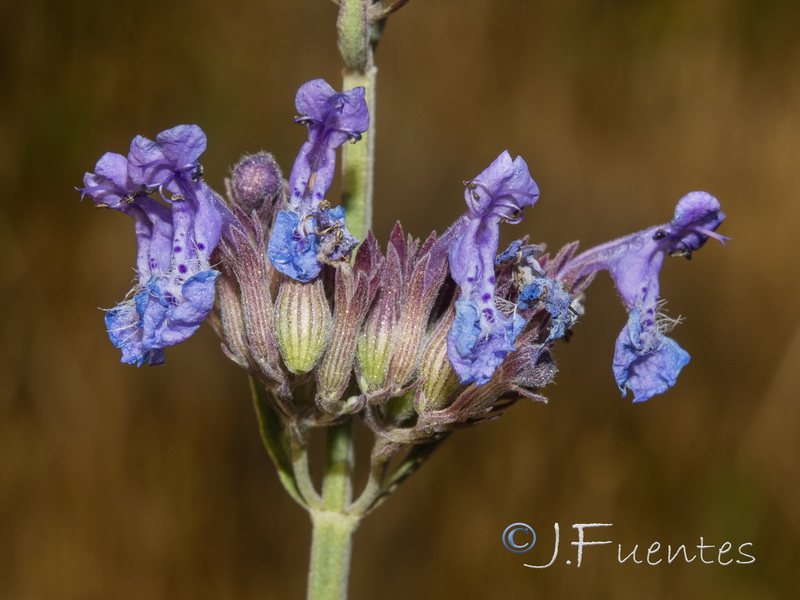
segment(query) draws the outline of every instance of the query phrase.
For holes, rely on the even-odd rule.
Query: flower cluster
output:
[[[347,141],[357,142],[370,124],[362,87],[339,93],[321,79],[305,83],[297,93],[298,122],[309,132],[286,182],[271,154],[246,156],[232,171],[226,204],[204,183],[198,159],[205,148],[205,136],[197,126],[182,125],[158,134],[155,142],[137,136],[127,157],[106,153],[86,177],[81,191],[96,203],[133,216],[138,244],[138,281],[126,300],[105,315],[109,336],[130,364],[162,364],[164,348],[190,337],[217,304],[213,320],[228,356],[269,389],[274,407],[287,422],[327,424],[357,413],[390,444],[430,441],[452,430],[489,418],[518,397],[542,399],[538,391],[555,377],[552,345],[569,334],[583,312],[583,292],[600,269],[610,271],[629,316],[616,342],[612,371],[622,392],[631,389],[637,402],[670,388],[690,356],[666,334],[671,322],[660,314],[659,275],[665,256],[689,256],[710,238],[728,239],[714,232],[724,219],[717,199],[704,192],[692,192],[678,202],[673,220],[579,253],[574,242],[552,256],[522,238],[499,252],[500,226],[521,222],[524,208],[534,206],[540,194],[524,160],[503,151],[483,172],[465,183],[466,213],[439,237],[434,232],[423,242],[406,235],[398,223],[383,253],[371,232],[361,245],[346,228],[343,207],[332,208],[326,197],[334,175],[337,148]]]
[[[211,311],[215,299],[214,284],[219,272],[210,267],[210,257],[219,240],[230,210],[202,179],[202,169],[198,161],[206,146],[206,136],[197,125],[181,125],[160,133],[154,142],[142,136],[134,137],[127,157],[114,153],[107,153],[97,162],[94,173],[86,173],[82,196],[88,196],[99,206],[121,211],[134,219],[138,246],[137,263],[138,281],[125,300],[106,313],[106,325],[111,341],[122,351],[124,363],[157,365],[164,363],[163,348],[185,340],[195,332]]]

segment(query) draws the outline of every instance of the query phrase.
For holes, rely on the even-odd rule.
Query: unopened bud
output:
[[[286,367],[292,372],[297,374],[309,372],[315,365],[325,350],[331,326],[331,314],[322,283],[320,278],[308,283],[304,283],[285,277],[281,285],[275,306],[275,335]]]
[[[400,292],[398,288],[401,284],[399,277],[387,279],[379,293],[379,297],[373,310],[366,320],[358,342],[357,354],[358,362],[359,382],[363,391],[368,392],[381,387],[385,380],[387,374],[392,353],[392,348],[398,317],[398,309],[397,305]]]
[[[334,318],[331,337],[334,342],[330,345],[317,371],[317,381],[318,387],[317,396],[318,406],[323,407],[326,411],[335,413],[339,410],[334,405],[345,391],[349,382],[354,360],[359,331],[366,313],[377,290],[376,285],[371,285],[367,277],[359,277],[346,265],[337,269],[335,284],[335,301]]]
[[[362,391],[367,392],[381,387],[387,375],[391,353],[395,322],[388,315],[382,314],[380,310],[375,310],[367,321],[358,341],[357,353],[360,384]]]
[[[226,354],[239,365],[246,368],[249,366],[245,327],[241,304],[237,286],[235,282],[227,272],[223,272],[222,276],[217,281],[217,296],[222,332],[222,336],[224,340],[223,348]]]
[[[423,283],[426,260],[421,267],[416,269],[411,278],[402,314],[399,319],[397,329],[400,334],[395,336],[392,351],[386,384],[398,389],[406,384],[413,376],[417,369],[422,341],[427,328],[428,319],[438,286],[431,286],[425,293]]]
[[[233,200],[248,213],[261,208],[267,200],[274,201],[279,195],[283,186],[282,174],[279,167],[272,154],[261,152],[256,154],[243,156],[232,171],[232,176],[229,183],[229,190]]]
[[[420,412],[433,411],[443,408],[451,403],[451,397],[459,386],[458,378],[450,363],[447,352],[448,342],[448,335],[453,319],[454,314],[451,309],[444,318],[440,321],[421,353],[419,378],[422,382],[417,397],[417,408]]]

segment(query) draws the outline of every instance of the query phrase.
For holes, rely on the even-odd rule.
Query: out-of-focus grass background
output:
[[[786,0],[610,2],[569,0],[413,0],[390,21],[378,52],[379,75],[376,233],[383,241],[397,218],[416,236],[443,229],[463,210],[461,181],[479,173],[503,148],[524,156],[542,190],[540,202],[505,239],[525,233],[554,247],[578,238],[587,246],[670,219],[675,201],[691,189],[717,194],[729,216],[721,231],[735,239],[725,250],[713,241],[691,262],[668,260],[661,279],[670,314],[686,317],[673,336],[694,356],[674,390],[639,406],[620,398],[610,371],[614,340],[626,317],[606,275],[590,287],[586,315],[569,343],[556,348],[561,370],[547,406],[521,402],[499,421],[457,434],[358,531],[350,590],[353,598],[527,598],[789,598],[797,592],[800,533],[800,368],[796,231],[800,220],[800,4]],[[130,288],[135,249],[131,222],[117,213],[93,210],[73,189],[105,150],[125,152],[133,134],[150,135],[178,123],[199,123],[207,133],[206,179],[216,189],[242,151],[271,150],[288,172],[304,133],[292,123],[294,90],[311,77],[339,81],[332,3],[321,0],[286,2],[31,1],[0,6],[0,251],[0,599],[300,598],[304,593],[310,527],[305,514],[286,497],[260,444],[244,375],[221,355],[216,338],[207,330],[167,352],[167,367],[138,369],[121,363],[105,334],[99,307],[112,307]],[[627,552],[635,545],[753,543],[754,564],[618,565],[615,546],[588,548],[581,569],[574,568],[573,522],[614,523],[593,539],[612,539]],[[538,530],[541,544],[527,555],[511,555],[499,542],[504,527],[525,520]],[[534,571],[521,565],[549,560],[553,522],[561,523],[562,553],[556,566]]]

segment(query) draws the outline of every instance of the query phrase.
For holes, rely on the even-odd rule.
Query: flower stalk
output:
[[[309,600],[346,598],[352,547],[352,537],[360,521],[360,514],[346,514],[352,498],[353,438],[353,421],[349,419],[328,429],[327,455],[322,488],[322,510],[310,510],[313,529],[307,596]],[[337,24],[339,50],[345,65],[343,76],[343,91],[363,86],[371,124],[358,142],[345,144],[342,151],[342,203],[345,208],[349,229],[355,238],[363,241],[372,225],[375,128],[375,94],[377,70],[372,59],[371,29],[367,14],[370,2],[366,0],[341,0]]]
[[[338,512],[332,512],[324,510],[312,510],[311,515],[313,527],[311,555],[311,566],[309,571],[307,600],[336,600],[346,598],[352,546],[352,536],[359,522],[358,518]]]
[[[347,420],[342,423],[329,427],[327,433],[326,461],[323,484],[322,505],[320,509],[311,509],[310,513],[313,527],[311,557],[308,585],[308,600],[346,598],[352,546],[352,536],[360,521],[360,515],[346,513],[352,497],[352,482],[351,478],[353,465],[352,420]]]

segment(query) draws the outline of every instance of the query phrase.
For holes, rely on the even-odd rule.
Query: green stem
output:
[[[372,62],[371,29],[368,13],[373,0],[339,0],[339,14],[337,20],[337,45],[344,64],[347,71],[356,71],[365,72]]]
[[[314,509],[319,508],[322,504],[322,499],[316,490],[311,476],[308,458],[308,435],[302,442],[292,443],[292,467],[295,481],[298,491],[304,500],[304,505],[310,509]]]
[[[328,432],[326,461],[323,484],[323,498],[322,505],[324,510],[332,512],[344,513],[352,498],[352,486],[351,477],[353,465],[352,430],[352,420],[348,420],[342,423],[329,427]]]
[[[358,86],[364,86],[366,90],[366,99],[370,116],[370,125],[359,142],[344,144],[342,158],[343,186],[343,198],[347,219],[347,227],[355,237],[363,240],[372,225],[373,205],[373,185],[376,121],[376,112],[375,91],[377,71],[376,66],[370,65],[363,72],[345,70],[343,81],[343,89],[348,90]]]
[[[308,600],[342,600],[346,598],[352,545],[352,536],[359,522],[359,518],[335,512],[311,510],[311,515],[313,527],[311,557],[308,585]]]
[[[352,497],[353,443],[353,421],[349,419],[329,428],[322,488],[321,506],[309,508],[313,526],[311,557],[308,584],[308,600],[340,600],[346,598],[352,546],[352,536],[362,516],[348,512]],[[343,90],[361,86],[365,87],[367,104],[370,116],[370,127],[359,142],[345,145],[342,152],[343,200],[347,217],[347,227],[354,236],[363,240],[371,227],[372,215],[375,127],[375,87],[377,71],[372,62],[371,27],[366,13],[373,0],[340,0],[340,9],[337,23],[339,51],[345,64]]]
[[[270,401],[271,394],[262,384],[251,377],[250,380],[251,392],[259,424],[259,428],[264,445],[276,467],[280,481],[293,499],[303,506],[308,506],[309,499],[305,495],[295,475],[298,470],[294,446],[289,440],[286,434],[286,426],[278,411],[274,409]],[[309,473],[306,467],[305,474]]]
[[[364,489],[358,499],[351,504],[349,508],[350,513],[356,515],[364,516],[368,513],[384,492],[384,486],[387,467],[393,454],[382,454],[381,451],[384,447],[384,444],[379,438],[375,443],[372,454],[369,477]]]
[[[376,69],[373,62],[372,26],[368,15],[373,0],[339,0],[340,9],[337,21],[338,47],[344,64],[343,79],[343,90],[349,90],[360,85],[366,89],[366,100],[370,117],[370,125],[359,142],[345,145],[342,152],[343,198],[349,231],[362,241],[371,227],[372,221],[373,176],[375,128],[375,95]]]
[[[360,520],[359,516],[346,513],[352,494],[353,446],[352,442],[353,424],[352,419],[328,428],[327,449],[323,484],[322,509],[310,509],[313,527],[311,557],[308,585],[308,600],[336,600],[346,598],[352,545],[352,536]]]

